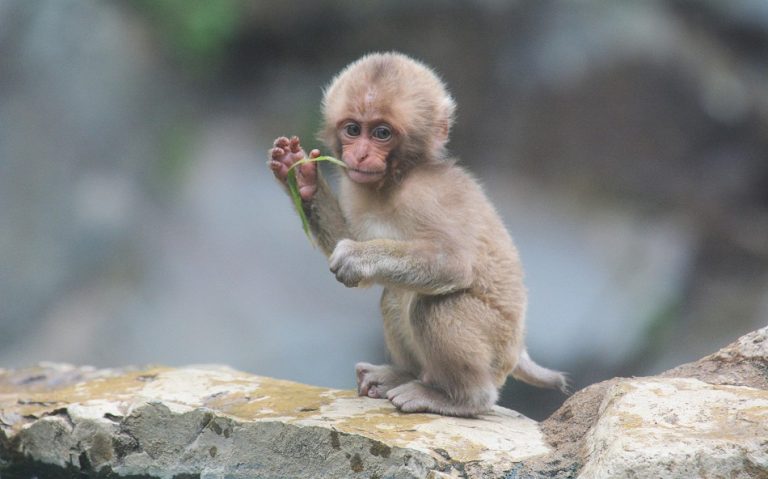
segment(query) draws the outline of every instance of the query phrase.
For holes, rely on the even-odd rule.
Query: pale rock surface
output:
[[[572,396],[548,419],[539,424],[513,411],[498,407],[479,419],[463,419],[424,414],[399,414],[387,401],[356,397],[355,392],[321,388],[256,376],[218,366],[108,370],[53,364],[18,370],[0,370],[0,479],[37,477],[246,478],[425,478],[676,479],[701,478],[768,479],[768,328],[763,328],[700,360],[649,378],[617,378],[587,387]]]
[[[222,367],[157,368],[131,371],[95,370],[62,365],[48,365],[24,370],[0,372],[0,458],[32,468],[42,463],[73,471],[82,470],[89,474],[144,475],[169,478],[185,474],[203,477],[371,477],[497,477],[525,459],[550,452],[535,421],[499,406],[479,419],[448,418],[435,415],[397,413],[388,401],[357,397],[353,392],[327,389],[250,375]]]
[[[768,326],[746,335],[715,353],[695,362],[682,365],[655,377],[645,378],[617,378],[587,387],[573,395],[554,414],[539,424],[554,452],[527,461],[518,469],[519,477],[563,479],[667,479],[672,478],[737,479],[741,478],[768,479]]]
[[[587,461],[578,478],[584,479],[621,478],[739,478],[768,477],[768,391],[745,387],[712,385],[694,379],[674,378],[656,379],[652,378],[620,382],[610,387],[600,408],[600,418],[586,437]]]

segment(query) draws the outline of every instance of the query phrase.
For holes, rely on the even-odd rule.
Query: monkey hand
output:
[[[365,255],[360,243],[349,239],[344,239],[338,242],[329,258],[330,269],[338,281],[348,287],[367,286],[371,284],[373,275],[373,264],[366,259]]]
[[[301,148],[299,137],[293,136],[290,140],[285,137],[280,137],[275,140],[273,146],[269,151],[269,166],[275,176],[281,183],[285,184],[287,180],[288,171],[294,163],[306,157],[305,151]],[[317,190],[317,167],[316,163],[306,163],[297,167],[296,176],[300,195],[303,200],[308,201],[313,198]],[[319,157],[320,151],[315,149],[310,152],[309,158],[314,158]]]

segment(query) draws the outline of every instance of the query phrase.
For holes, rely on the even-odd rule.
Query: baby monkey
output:
[[[523,343],[526,294],[519,255],[504,225],[477,182],[445,152],[456,105],[440,78],[425,65],[397,52],[366,55],[340,72],[326,88],[322,105],[324,125],[319,137],[347,165],[341,178],[337,198],[314,163],[299,165],[297,174],[300,196],[314,236],[329,260],[331,273],[348,288],[378,283],[384,287],[381,303],[386,344],[391,356],[392,365],[357,364],[355,369],[360,396],[389,399],[400,411],[474,417],[492,408],[508,375],[536,386],[566,390],[566,375],[537,365],[529,356]],[[270,151],[269,165],[280,182],[285,183],[289,166],[306,156],[298,138],[279,137]],[[319,157],[319,150],[311,150],[309,157]]]

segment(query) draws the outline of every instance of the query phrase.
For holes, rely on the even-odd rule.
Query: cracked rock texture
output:
[[[303,478],[330,477],[395,478],[498,477],[511,478],[768,478],[768,328],[763,328],[697,362],[684,365],[656,377],[611,380],[580,390],[547,420],[539,424],[515,412],[500,407],[478,419],[462,419],[423,414],[399,414],[387,401],[356,397],[352,391],[333,390],[256,376],[218,366],[107,370],[48,363],[21,370],[0,370],[0,479],[22,477]]]

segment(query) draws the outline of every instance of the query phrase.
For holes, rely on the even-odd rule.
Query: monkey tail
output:
[[[538,387],[558,389],[565,394],[569,394],[569,387],[567,375],[561,372],[548,369],[541,366],[534,362],[530,357],[525,348],[520,355],[518,362],[516,366],[511,373],[514,378]]]

